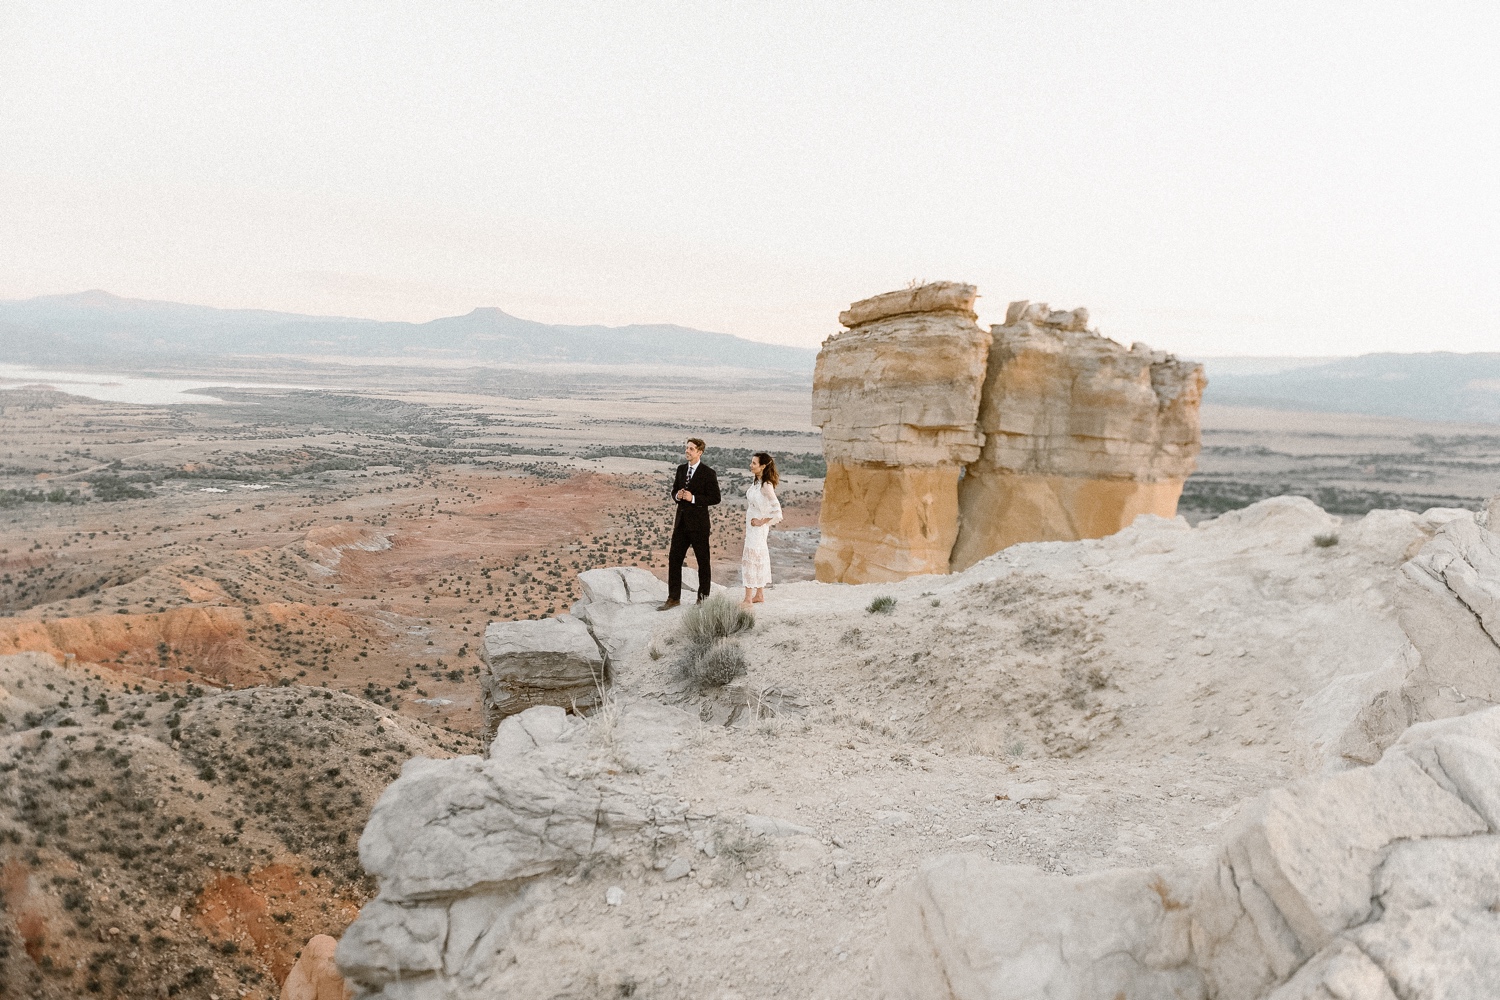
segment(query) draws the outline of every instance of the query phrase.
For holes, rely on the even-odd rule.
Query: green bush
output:
[[[1339,536],[1335,533],[1329,533],[1314,535],[1313,541],[1314,545],[1321,548],[1326,548],[1334,546],[1339,543]]]
[[[887,595],[875,597],[867,607],[867,612],[874,614],[888,614],[892,613],[896,605],[896,599]]]

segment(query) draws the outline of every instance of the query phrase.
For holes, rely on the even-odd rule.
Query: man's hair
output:
[[[701,453],[706,450],[706,444],[704,440],[700,438],[693,437],[687,439],[687,442],[693,444]]]

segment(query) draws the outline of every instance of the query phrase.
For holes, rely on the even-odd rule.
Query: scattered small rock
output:
[[[1058,793],[1050,781],[1036,781],[1013,783],[1002,797],[1015,802],[1044,801],[1055,799]]]
[[[786,820],[774,817],[751,814],[747,814],[744,819],[744,824],[749,831],[759,835],[783,837],[816,835],[814,831],[810,828],[792,823]]]
[[[667,882],[675,881],[688,876],[691,870],[691,863],[686,859],[676,856],[666,867],[663,873],[663,880]]]
[[[623,888],[617,886],[613,886],[608,888],[605,894],[605,901],[608,906],[619,906],[623,903],[624,897],[624,892]]]

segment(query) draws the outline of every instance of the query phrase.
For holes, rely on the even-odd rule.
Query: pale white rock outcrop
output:
[[[1338,753],[1352,762],[1370,762],[1414,723],[1466,714],[1500,703],[1500,535],[1481,526],[1469,511],[1428,511],[1428,523],[1438,521],[1429,538],[1402,568],[1395,603],[1397,618],[1408,641],[1379,672],[1363,679],[1362,706],[1337,744]]]
[[[1138,869],[1074,878],[1047,874],[1027,867],[999,865],[974,855],[950,855],[927,864],[914,882],[898,891],[889,909],[889,934],[882,971],[886,997],[897,1000],[1009,1000],[1042,996],[1054,1000],[1111,1000],[1116,997],[1202,1000],[1206,995],[1202,977],[1189,963],[1187,910],[1174,894],[1184,891],[1171,883],[1181,877]]]
[[[590,630],[617,682],[611,702],[587,719],[544,705],[505,720],[484,757],[411,765],[376,808],[363,848],[382,890],[347,934],[338,959],[366,998],[636,995],[876,995],[888,983],[912,996],[1302,998],[1470,997],[1494,975],[1500,797],[1495,719],[1486,712],[1422,723],[1391,735],[1363,766],[1331,749],[1381,691],[1400,691],[1419,654],[1398,619],[1398,597],[1417,585],[1399,567],[1426,547],[1448,601],[1478,625],[1491,574],[1468,532],[1472,511],[1378,512],[1350,522],[1287,496],[1198,525],[1150,516],[1103,540],[1015,545],[960,574],[860,588],[793,583],[758,613],[746,686],[694,701],[674,689],[667,657],[678,616],[654,611],[665,588],[640,569],[588,573],[574,616]],[[1003,748],[1020,733],[1038,752],[1021,760],[978,755],[950,742],[966,734]],[[808,707],[802,723],[750,714],[789,700]],[[1094,873],[1072,877],[999,864],[1045,858],[1048,868]],[[889,618],[865,610],[879,593],[899,602]],[[1106,686],[1067,688],[1096,666]],[[1339,765],[1331,774],[1292,781],[1317,771],[1321,754]],[[917,685],[960,694],[934,703]],[[889,685],[893,665],[917,684]]]
[[[479,655],[487,668],[481,685],[487,732],[494,732],[501,720],[536,705],[584,709],[597,705],[608,680],[605,659],[587,623],[573,616],[566,615],[547,619],[490,623],[485,631]]]
[[[539,706],[503,720],[486,758],[412,759],[377,802],[360,842],[361,864],[378,880],[379,893],[344,934],[337,952],[338,969],[366,996],[418,998],[474,995],[497,969],[497,956],[508,940],[511,923],[525,908],[535,879],[626,849],[659,811],[642,782],[609,780],[588,766],[595,749],[589,743],[590,725],[570,721],[559,707]],[[646,702],[630,702],[611,711],[608,737],[630,744],[633,770],[646,777],[690,720],[682,711]]]
[[[571,608],[572,615],[586,623],[603,653],[606,669],[611,671],[619,664],[645,649],[657,608],[668,596],[667,584],[645,569],[638,567],[609,567],[585,571],[578,576],[583,598]],[[698,575],[693,567],[683,567],[683,589],[689,600],[698,590]],[[721,594],[727,590],[722,584],[713,583],[710,594]]]
[[[996,1000],[1034,996],[1058,1000],[1162,997],[1227,1000],[1276,1000],[1493,997],[1500,979],[1500,708],[1413,727],[1376,765],[1300,782],[1269,792],[1244,809],[1212,865],[1195,877],[1181,871],[1126,870],[1068,879],[970,857],[946,857],[929,863],[892,901],[883,972],[891,1000]]]

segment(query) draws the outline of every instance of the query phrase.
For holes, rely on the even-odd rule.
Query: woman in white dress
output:
[[[768,540],[769,528],[782,520],[782,512],[775,491],[779,478],[772,456],[761,451],[753,455],[749,466],[754,480],[747,489],[745,539],[741,563],[742,583],[745,589],[744,605],[764,602],[763,588],[772,582]]]

